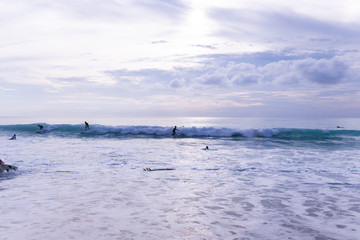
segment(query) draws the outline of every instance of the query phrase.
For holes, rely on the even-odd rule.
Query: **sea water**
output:
[[[143,119],[137,120],[124,119],[108,124],[88,121],[91,128],[85,132],[83,124],[55,123],[42,123],[45,129],[39,130],[37,123],[7,124],[0,125],[0,157],[5,163],[17,166],[19,170],[0,173],[0,239],[46,240],[51,239],[360,239],[360,119],[234,119],[206,118],[183,118],[170,120]],[[154,171],[144,171],[145,166],[153,169],[164,168],[174,168],[174,170]],[[179,129],[175,136],[170,135],[175,124]],[[17,134],[17,140],[8,140],[13,134]]]

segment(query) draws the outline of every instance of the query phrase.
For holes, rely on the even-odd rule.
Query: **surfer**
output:
[[[345,127],[337,126],[337,128],[343,128]]]
[[[175,126],[172,131],[172,136],[175,136],[176,135],[176,131],[178,131],[177,126]]]
[[[43,128],[43,126],[39,124],[38,123],[38,127],[40,128],[41,131]]]
[[[0,173],[4,172],[2,171],[7,171],[12,170],[16,171],[18,168],[15,166],[10,165],[6,164],[0,159]]]
[[[88,128],[89,130],[89,125],[85,120],[85,132]]]
[[[16,134],[15,134],[8,140],[16,140]]]
[[[208,150],[210,148],[207,146],[206,145],[205,150]]]

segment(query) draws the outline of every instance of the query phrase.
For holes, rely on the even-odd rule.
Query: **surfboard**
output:
[[[19,169],[15,166],[6,164],[0,164],[0,173],[4,171],[8,171],[7,172],[10,170],[18,171],[16,170]]]
[[[44,129],[36,131],[37,134],[42,134],[47,132],[49,130]]]
[[[175,168],[156,168],[154,169],[146,167],[142,169],[145,171],[164,171],[171,170],[175,170]]]

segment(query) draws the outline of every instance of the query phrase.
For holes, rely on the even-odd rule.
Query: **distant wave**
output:
[[[174,137],[171,135],[173,127],[147,126],[119,126],[91,125],[89,130],[84,131],[84,125],[58,124],[41,124],[45,127],[41,131],[36,124],[19,124],[17,125],[0,125],[0,132],[10,135],[14,134],[21,135],[41,134],[45,136],[72,137],[105,137],[113,138],[138,137],[161,138]],[[352,130],[336,129],[332,130],[312,129],[282,128],[247,129],[216,128],[214,127],[182,127],[177,132],[176,137],[185,138],[271,138],[287,140],[323,140],[340,139],[352,137],[360,137],[360,130]]]

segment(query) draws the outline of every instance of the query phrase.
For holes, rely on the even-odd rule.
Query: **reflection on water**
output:
[[[360,218],[359,204],[360,194],[358,173],[360,168],[358,148],[330,147],[308,141],[286,143],[264,138],[233,140],[217,138],[92,138],[42,137],[40,133],[34,136],[20,136],[16,142],[8,141],[3,135],[0,139],[1,158],[6,162],[19,167],[19,171],[0,174],[1,219],[2,237],[8,239],[215,239],[356,239],[359,234]],[[156,168],[176,168],[171,171],[144,172],[143,167]],[[203,150],[206,145],[212,150]]]

